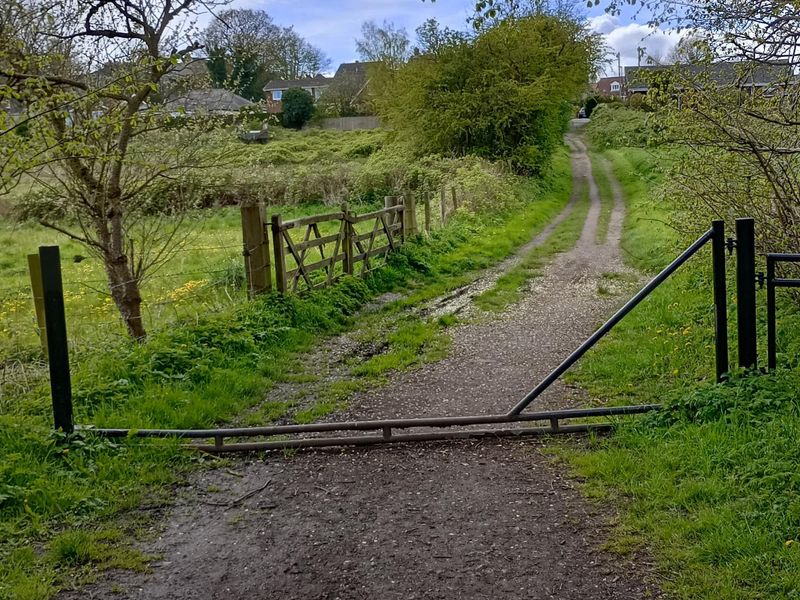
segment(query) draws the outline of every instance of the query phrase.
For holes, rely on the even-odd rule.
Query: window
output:
[[[616,82],[612,82],[610,88],[611,92],[619,92],[621,87],[619,83],[615,81]]]
[[[276,101],[281,100],[282,96],[282,90],[275,90],[273,91],[272,92],[272,99]]]

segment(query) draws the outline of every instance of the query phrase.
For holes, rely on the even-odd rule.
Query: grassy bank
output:
[[[303,297],[272,295],[176,321],[178,326],[161,329],[142,345],[122,341],[104,352],[88,353],[74,364],[73,384],[77,422],[130,427],[204,427],[228,421],[261,402],[266,391],[277,382],[298,380],[297,357],[319,341],[353,327],[355,312],[374,297],[388,291],[411,291],[384,310],[398,311],[473,279],[478,270],[502,259],[537,232],[568,202],[571,177],[567,153],[560,153],[548,180],[521,182],[514,193],[519,199],[512,208],[479,214],[461,210],[447,227],[407,245],[392,256],[387,266],[364,279],[348,277],[335,286]],[[59,587],[91,578],[100,568],[145,568],[148,560],[131,549],[127,540],[140,534],[162,507],[168,505],[183,474],[204,462],[170,442],[148,442],[132,439],[114,443],[85,435],[66,440],[51,433],[48,390],[42,381],[31,386],[29,392],[4,403],[0,423],[0,598],[49,598]],[[448,323],[419,327],[411,323],[388,334],[386,357],[359,364],[360,375],[368,379],[392,369],[413,366],[419,356],[435,358],[447,349],[438,331]],[[294,417],[297,422],[309,421],[341,405],[353,388],[345,386]],[[287,406],[260,406],[259,419],[285,415]]]
[[[622,524],[610,546],[623,553],[643,547],[655,556],[665,590],[678,599],[715,599],[796,598],[800,585],[800,478],[796,475],[800,449],[796,442],[800,427],[800,312],[784,297],[781,309],[781,370],[758,378],[734,373],[730,382],[720,386],[713,384],[712,310],[708,253],[704,253],[629,315],[606,341],[583,361],[576,377],[595,397],[611,403],[665,402],[666,410],[622,427],[612,438],[595,441],[589,450],[566,449],[566,457],[585,480],[587,493],[621,504]],[[650,273],[680,251],[681,241],[664,223],[665,207],[654,204],[650,193],[658,180],[657,160],[644,150],[628,149],[606,152],[625,191],[629,209],[623,241],[629,263]]]

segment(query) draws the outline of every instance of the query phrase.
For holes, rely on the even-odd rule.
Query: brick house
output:
[[[623,76],[616,76],[614,77],[605,77],[601,78],[591,86],[597,95],[604,97],[614,97],[624,99],[626,95],[626,78]]]
[[[320,74],[311,77],[307,77],[294,80],[271,80],[263,88],[267,109],[271,113],[278,113],[282,112],[282,99],[283,93],[292,88],[300,88],[305,90],[310,93],[314,100],[317,101],[325,90],[330,86],[332,79]]]

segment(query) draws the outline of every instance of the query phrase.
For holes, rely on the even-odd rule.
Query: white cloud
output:
[[[682,36],[674,30],[665,30],[638,23],[631,22],[623,24],[614,16],[603,14],[590,19],[590,27],[595,31],[602,34],[613,55],[612,59],[605,67],[605,72],[610,76],[617,74],[617,61],[616,56],[619,52],[622,68],[639,64],[639,48],[644,48],[644,58],[640,61],[643,65],[648,56],[664,60]]]

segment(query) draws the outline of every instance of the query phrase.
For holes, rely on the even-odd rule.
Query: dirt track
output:
[[[143,550],[162,556],[149,575],[112,573],[106,582],[63,598],[108,598],[113,585],[119,591],[115,598],[180,599],[282,598],[401,599],[501,598],[630,599],[659,597],[659,590],[649,579],[645,556],[624,559],[601,548],[608,537],[611,512],[585,501],[562,468],[541,452],[541,442],[482,441],[301,453],[289,457],[279,453],[244,460],[229,469],[201,473],[181,496],[160,537]],[[355,397],[346,416],[373,417],[487,413],[506,410],[577,345],[619,303],[622,297],[596,294],[604,273],[623,271],[618,248],[624,208],[618,193],[605,245],[595,243],[600,204],[585,148],[577,134],[569,137],[576,181],[589,183],[591,207],[579,242],[572,250],[556,257],[520,302],[496,318],[454,328],[452,353],[445,360],[394,377],[390,385]],[[581,392],[558,383],[534,405],[538,408],[569,407],[582,401]],[[219,504],[268,483],[264,490],[229,508],[197,501],[198,494]],[[203,495],[210,487],[225,491]]]

